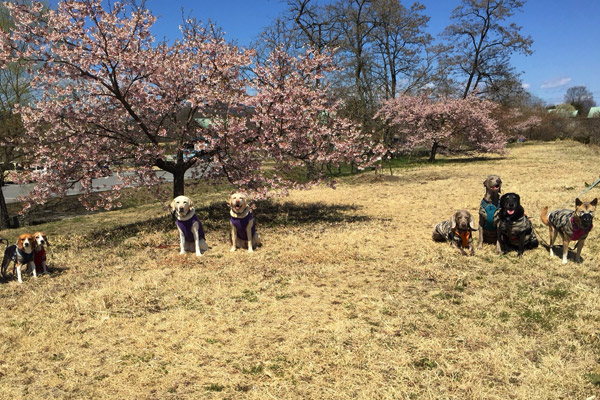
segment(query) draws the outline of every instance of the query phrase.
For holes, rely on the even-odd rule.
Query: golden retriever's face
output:
[[[35,243],[33,235],[28,233],[23,234],[19,235],[17,242],[17,246],[20,250],[24,250],[28,252],[34,249]]]
[[[235,193],[234,193],[230,196],[229,203],[234,212],[239,212],[245,210],[247,206],[247,197],[246,195],[242,193],[237,192]]]
[[[178,196],[170,203],[170,207],[172,211],[177,213],[177,215],[182,216],[186,215],[190,210],[193,206],[193,201],[186,196]]]
[[[42,248],[43,249],[44,247],[49,245],[49,243],[47,237],[44,232],[39,231],[33,234],[35,244],[38,248]]]

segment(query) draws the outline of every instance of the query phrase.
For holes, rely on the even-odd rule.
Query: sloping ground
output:
[[[51,274],[19,284],[12,280],[0,284],[0,398],[231,399],[346,399],[586,399],[600,396],[600,314],[599,229],[593,230],[582,252],[584,262],[563,264],[541,247],[517,258],[515,252],[497,257],[491,244],[471,257],[463,257],[448,246],[431,241],[431,228],[461,207],[477,214],[485,177],[493,172],[502,176],[505,192],[517,192],[540,237],[547,242],[548,234],[538,218],[541,207],[571,207],[576,195],[597,178],[598,150],[571,142],[529,144],[511,148],[504,157],[442,160],[439,164],[378,174],[368,173],[346,179],[336,189],[322,188],[295,193],[277,203],[261,203],[255,213],[265,245],[253,254],[229,252],[227,206],[213,196],[198,207],[211,249],[203,258],[177,256],[177,248],[161,248],[161,243],[177,244],[177,230],[159,206],[87,216],[46,226],[52,233]],[[590,200],[600,192],[596,188],[583,197]],[[202,204],[202,193],[193,195]]]

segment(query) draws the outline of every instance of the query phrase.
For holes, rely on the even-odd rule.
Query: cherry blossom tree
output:
[[[348,120],[337,116],[337,111],[342,105],[328,97],[325,76],[334,70],[331,55],[311,49],[296,57],[292,57],[280,47],[274,50],[264,64],[256,67],[254,71],[256,75],[254,81],[257,94],[251,98],[251,105],[253,109],[252,124],[258,128],[259,141],[272,160],[276,162],[276,169],[286,173],[292,167],[301,166],[306,168],[308,180],[321,179],[324,173],[318,168],[328,164],[340,165],[356,163],[363,166],[369,165],[379,158],[381,148],[361,139],[360,131]]]
[[[148,186],[161,182],[156,170],[164,170],[174,175],[173,196],[184,194],[184,175],[188,169],[208,180],[228,179],[232,184],[260,191],[290,187],[294,182],[282,178],[276,173],[299,163],[360,161],[358,151],[349,151],[357,137],[352,126],[336,117],[335,104],[325,103],[325,88],[317,87],[315,80],[326,71],[331,60],[309,51],[297,60],[280,52],[274,56],[278,61],[286,60],[293,68],[283,72],[276,60],[256,69],[255,79],[250,79],[244,72],[252,66],[254,52],[227,43],[221,31],[213,26],[205,26],[194,20],[186,20],[181,28],[182,38],[171,43],[156,41],[150,30],[156,18],[143,5],[131,0],[114,3],[105,8],[100,0],[67,0],[59,2],[57,10],[45,10],[39,2],[27,7],[9,5],[16,28],[9,34],[5,34],[1,43],[5,62],[16,56],[37,65],[31,84],[41,96],[31,105],[20,110],[27,131],[35,146],[35,158],[48,172],[40,177],[31,198],[40,202],[52,195],[63,195],[74,182],[80,183],[83,192],[82,201],[91,208],[117,206],[120,189],[127,185]],[[85,202],[93,190],[93,179],[105,176],[117,172],[124,184],[105,194],[94,205]],[[269,160],[275,160],[278,167],[275,171],[262,167]],[[16,51],[15,43],[30,43],[26,51]],[[277,130],[272,127],[285,120],[290,123]],[[34,24],[43,13],[47,24]],[[274,91],[281,79],[289,79],[285,85]],[[331,119],[326,123],[318,124],[324,114]],[[327,146],[322,143],[324,137],[330,138]],[[302,104],[302,109],[294,108],[294,104]]]
[[[429,161],[434,161],[439,148],[445,148],[453,151],[468,150],[475,150],[485,152],[502,152],[507,140],[505,134],[499,130],[497,123],[492,114],[497,108],[496,104],[473,95],[463,99],[442,99],[435,101],[424,95],[417,96],[402,95],[386,101],[376,116],[383,119],[388,126],[397,131],[399,136],[403,138],[402,145],[409,149],[421,146],[426,146],[430,148],[430,154]]]

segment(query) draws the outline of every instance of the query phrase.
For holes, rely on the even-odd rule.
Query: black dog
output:
[[[525,213],[523,208],[520,203],[520,196],[515,193],[506,193],[500,199],[500,206],[494,216],[494,223],[497,228],[496,254],[500,254],[500,252],[506,253],[509,248],[517,247],[517,255],[521,256],[525,249],[532,249],[538,246],[538,240],[533,231],[531,223]]]

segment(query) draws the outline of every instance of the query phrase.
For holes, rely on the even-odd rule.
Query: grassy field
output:
[[[0,283],[0,399],[349,399],[600,399],[600,228],[592,231],[582,253],[583,262],[563,265],[542,246],[518,259],[514,252],[499,257],[491,244],[471,257],[462,257],[449,246],[431,241],[432,227],[462,207],[476,214],[483,192],[482,180],[490,173],[502,175],[504,192],[517,192],[541,239],[548,242],[548,232],[538,218],[542,206],[573,208],[575,196],[598,177],[598,150],[573,142],[529,143],[510,148],[505,156],[443,159],[438,164],[394,169],[394,175],[370,172],[345,178],[336,187],[297,192],[277,201],[259,203],[255,213],[264,245],[253,254],[229,252],[226,192],[190,187],[212,249],[202,257],[179,256],[176,246],[179,235],[166,211],[157,203],[68,219],[34,227],[49,232],[52,247],[49,253],[50,274],[35,279],[27,275],[22,286],[13,279]],[[0,232],[12,241],[25,229]],[[598,197],[596,188],[582,198]]]

